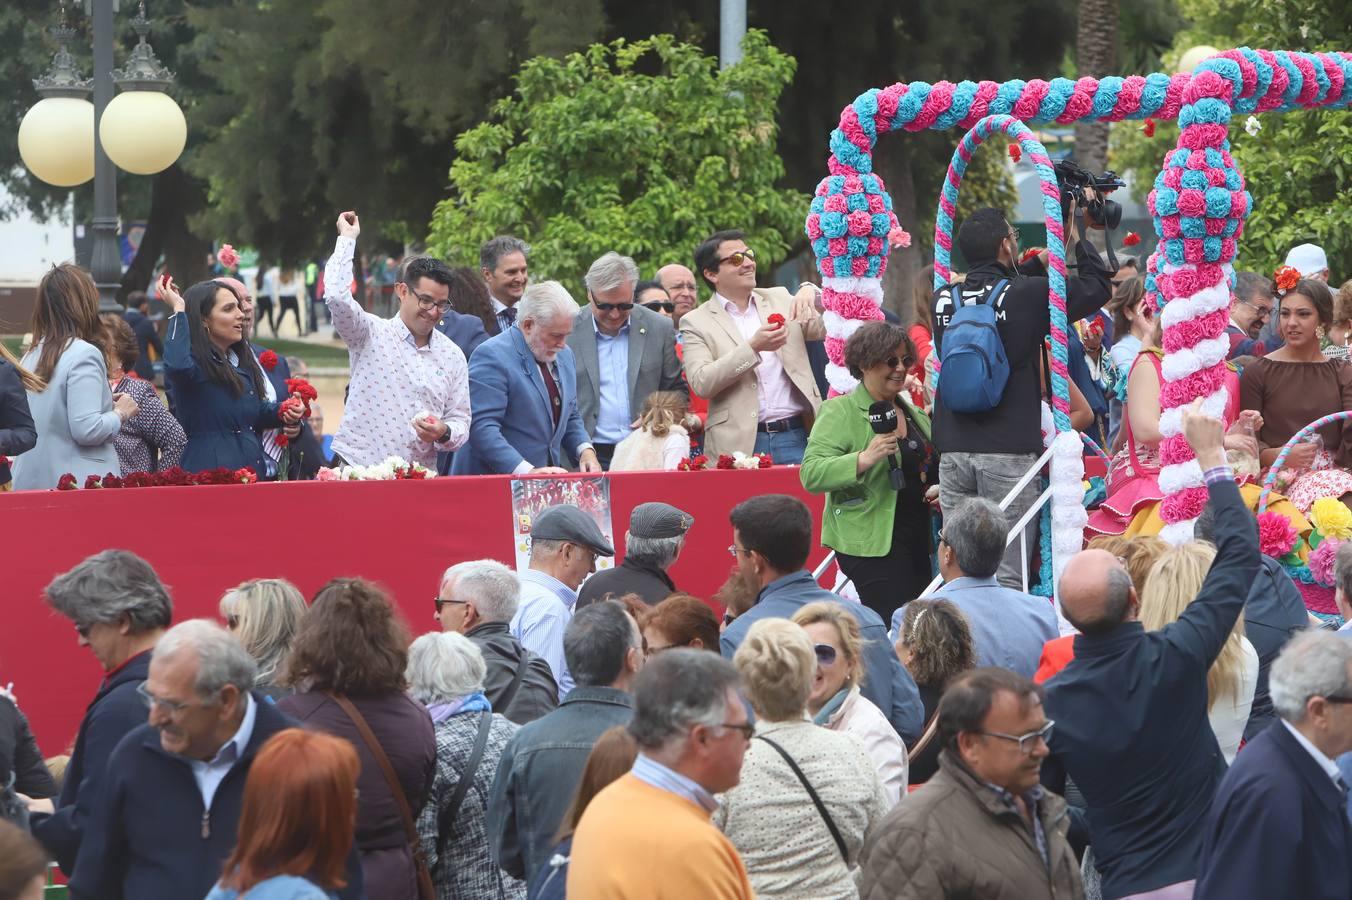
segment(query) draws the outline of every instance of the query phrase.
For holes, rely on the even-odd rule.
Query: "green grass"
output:
[[[284,339],[262,339],[254,341],[257,345],[274,351],[283,356],[299,356],[312,368],[346,368],[349,363],[348,353],[345,347],[316,344]],[[19,353],[21,336],[5,336],[0,338],[8,350],[17,357]]]

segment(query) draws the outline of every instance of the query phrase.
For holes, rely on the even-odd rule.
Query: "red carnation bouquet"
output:
[[[256,483],[258,479],[255,470],[247,467],[235,470],[222,467],[190,474],[178,466],[156,473],[134,472],[121,477],[111,472],[102,476],[88,475],[82,487],[86,490],[173,486],[196,486]],[[56,490],[80,490],[81,486],[76,476],[66,472],[59,479]]]

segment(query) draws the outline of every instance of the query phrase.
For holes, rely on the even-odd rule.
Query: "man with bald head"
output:
[[[1111,900],[1188,900],[1197,872],[1208,808],[1227,767],[1208,719],[1207,674],[1232,631],[1260,565],[1256,530],[1224,458],[1222,423],[1204,416],[1196,405],[1181,412],[1182,429],[1197,458],[1215,515],[1214,536],[1218,552],[1199,593],[1175,623],[1148,633],[1138,620],[1140,600],[1120,559],[1102,550],[1087,550],[1073,557],[1058,583],[1064,615],[1081,632],[1074,640],[1075,660],[1047,683],[1046,714],[1056,722],[1042,781],[1053,791],[1062,791],[1068,774],[1085,797],[1087,824],[1105,897]]]
[[[697,283],[693,272],[683,265],[673,263],[661,267],[656,274],[658,280],[674,305],[673,326],[679,329],[680,318],[698,305]],[[679,330],[676,337],[679,343]]]

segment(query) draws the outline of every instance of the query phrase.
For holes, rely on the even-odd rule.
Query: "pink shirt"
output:
[[[758,396],[759,402],[758,423],[779,421],[808,413],[808,408],[796,393],[795,387],[785,371],[777,352],[764,351],[759,353],[760,364],[757,370]],[[736,304],[719,294],[715,294],[715,300],[720,302],[748,343],[764,323],[758,310],[756,295],[752,295],[745,312],[739,311]]]
[[[333,450],[353,465],[376,465],[393,455],[435,469],[437,451],[458,449],[468,437],[471,416],[467,365],[464,355],[451,339],[434,329],[426,346],[418,347],[414,336],[397,315],[385,320],[361,309],[350,292],[355,240],[339,236],[325,270],[325,298],[336,332],[348,346],[350,361],[350,386],[342,421],[333,443]],[[450,440],[439,445],[419,440],[411,422],[420,413],[428,413],[448,423]]]

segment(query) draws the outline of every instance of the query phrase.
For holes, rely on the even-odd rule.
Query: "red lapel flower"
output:
[[[259,356],[259,362],[263,369],[269,372],[273,371],[277,367],[279,360],[277,354],[272,350],[268,349],[263,351]]]

